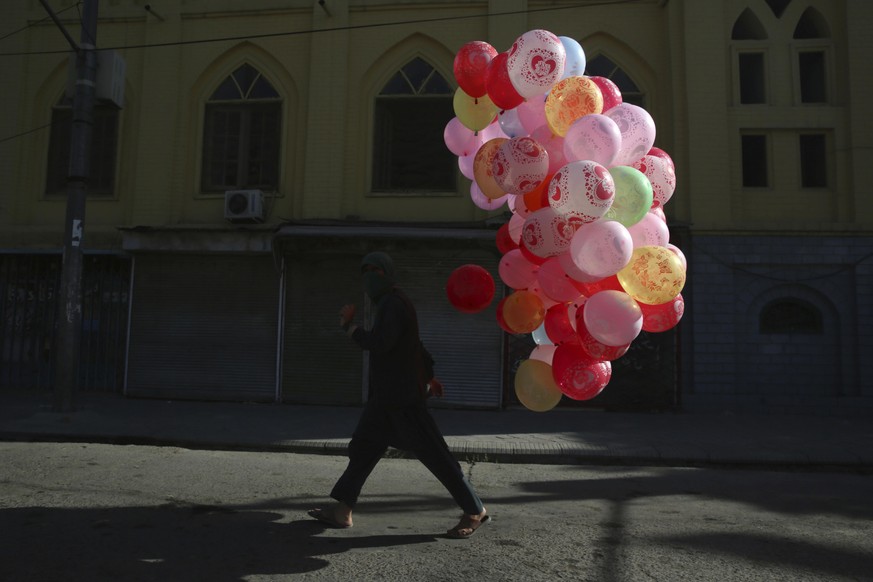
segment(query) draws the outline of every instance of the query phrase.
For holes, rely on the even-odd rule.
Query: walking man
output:
[[[369,331],[354,324],[355,306],[351,304],[343,306],[340,311],[340,325],[358,346],[369,353],[369,388],[368,399],[349,445],[349,464],[329,495],[337,502],[328,507],[313,509],[308,512],[310,516],[334,527],[349,527],[353,526],[352,513],[365,482],[389,446],[412,452],[446,488],[464,513],[458,524],[446,532],[449,537],[463,539],[471,537],[479,527],[490,520],[482,503],[448,448],[443,437],[425,404],[428,395],[442,396],[442,386],[432,375],[426,362],[427,356],[420,339],[416,311],[408,297],[395,285],[393,261],[386,253],[374,252],[363,257],[361,268],[364,290],[376,309],[374,324]]]

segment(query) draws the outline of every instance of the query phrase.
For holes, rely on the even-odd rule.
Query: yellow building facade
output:
[[[639,360],[659,369],[653,396],[629,365],[615,367],[616,380],[597,405],[606,407],[853,411],[873,409],[873,369],[862,355],[871,349],[873,201],[867,192],[873,166],[867,162],[873,116],[866,102],[871,86],[873,7],[863,0],[736,0],[536,1],[198,0],[158,3],[99,1],[96,47],[124,62],[123,72],[107,81],[123,91],[123,106],[98,105],[84,233],[86,260],[82,387],[131,395],[351,404],[363,399],[365,373],[359,353],[336,336],[337,306],[360,297],[356,260],[369,249],[386,248],[398,261],[401,279],[420,306],[423,332],[449,385],[448,403],[474,407],[511,406],[513,371],[529,343],[505,336],[494,323],[494,306],[476,316],[459,314],[446,302],[442,287],[452,268],[474,261],[497,274],[496,228],[507,220],[507,209],[483,210],[470,202],[470,183],[442,143],[442,129],[452,116],[454,54],[469,40],[483,40],[504,52],[520,34],[539,27],[580,42],[592,73],[610,77],[657,122],[657,145],[676,163],[677,191],[665,208],[674,241],[688,256],[687,313],[677,330],[640,348]],[[65,222],[63,123],[69,113],[70,49],[37,0],[10,7],[1,52],[0,166],[8,181],[0,196],[5,374],[0,389],[51,386],[52,298]],[[63,25],[79,40],[77,2],[57,0],[51,3]],[[232,206],[227,191],[245,191],[240,208]]]

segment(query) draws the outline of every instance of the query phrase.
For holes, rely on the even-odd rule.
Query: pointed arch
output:
[[[765,40],[769,38],[766,29],[756,14],[750,8],[746,8],[738,17],[734,23],[731,34],[731,40]]]
[[[613,36],[605,33],[597,33],[584,40],[587,56],[586,75],[597,76],[605,76],[614,81],[622,92],[623,99],[627,93],[627,101],[649,109],[652,104],[651,89],[656,86],[656,77],[648,62],[625,43]]]
[[[830,28],[826,19],[815,7],[808,7],[801,15],[795,27],[793,35],[793,39],[822,39],[831,37]]]

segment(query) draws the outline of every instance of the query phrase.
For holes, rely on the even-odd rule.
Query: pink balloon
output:
[[[653,188],[653,206],[663,206],[672,196],[675,190],[676,184],[676,180],[675,169],[671,160],[658,156],[647,154],[637,161],[633,163],[632,167],[636,168],[648,178]]]
[[[615,274],[625,266],[631,259],[634,247],[632,237],[627,228],[618,222],[610,220],[598,220],[579,229],[571,241],[569,255],[575,265],[585,274],[595,278],[604,278]]]
[[[590,114],[582,117],[572,124],[564,137],[564,152],[565,158],[568,162],[580,160],[591,160],[606,166],[610,166],[620,150],[622,137],[617,124],[610,118],[601,114]]]
[[[522,241],[527,251],[536,256],[545,259],[559,255],[566,251],[575,232],[582,224],[581,220],[576,217],[566,217],[558,215],[549,205],[530,214],[526,220],[522,232]]]
[[[577,334],[580,340],[580,344],[587,354],[597,361],[613,361],[623,356],[630,349],[630,343],[623,346],[609,346],[600,342],[592,336],[585,326],[584,319],[584,309],[579,309],[576,314],[576,324]]]
[[[473,203],[480,209],[488,211],[492,211],[500,209],[507,202],[508,195],[495,199],[491,199],[484,195],[484,194],[474,180],[470,187],[470,196]]]
[[[622,103],[605,112],[606,116],[612,119],[618,126],[622,136],[622,142],[620,150],[613,162],[612,166],[629,166],[646,155],[655,142],[656,130],[654,121],[649,113],[644,109],[638,106],[626,103]]]
[[[552,257],[542,264],[537,274],[537,280],[541,289],[545,295],[554,300],[562,303],[571,301],[579,296],[581,292],[577,283],[567,275],[562,266],[559,257]]]
[[[539,266],[532,263],[525,258],[520,249],[513,249],[505,254],[502,258],[498,266],[498,272],[501,279],[506,285],[516,290],[527,289],[536,281],[537,273]]]
[[[548,152],[535,140],[529,136],[512,138],[501,144],[494,157],[491,168],[494,180],[501,189],[510,194],[523,195],[533,190],[540,185],[547,175],[549,165]]]
[[[444,141],[447,148],[454,154],[458,156],[467,156],[475,153],[482,144],[481,137],[475,132],[464,126],[462,122],[456,117],[453,117],[447,124],[444,130]]]
[[[583,286],[594,283],[602,279],[601,277],[593,276],[586,273],[579,268],[572,259],[572,255],[569,249],[557,257],[566,274],[577,283]]]
[[[612,205],[615,194],[615,186],[612,176],[605,166],[589,160],[580,160],[565,165],[552,177],[548,191],[549,204],[559,215],[578,218],[582,223],[592,222],[605,215]]]
[[[627,228],[633,240],[633,247],[650,246],[666,246],[669,241],[669,230],[667,224],[654,213],[648,212],[641,220]]]
[[[616,106],[621,104],[623,100],[621,93],[618,87],[614,82],[607,78],[598,76],[589,77],[601,90],[603,97],[603,112],[606,112]]]
[[[528,99],[517,107],[518,115],[519,119],[527,133],[530,134],[538,128],[547,124],[547,120],[545,112],[545,105],[547,94],[534,96]]]
[[[551,365],[556,348],[556,345],[540,344],[535,347],[531,352],[529,358],[545,362],[547,364]]]
[[[678,256],[682,264],[683,269],[687,270],[687,260],[684,254],[678,247],[673,244],[667,244],[666,247],[673,252]]]
[[[507,66],[509,77],[515,89],[521,97],[528,98],[543,94],[559,80],[563,74],[566,56],[565,48],[557,36],[546,30],[536,29],[527,32],[517,38],[508,53]]]
[[[565,164],[564,143],[564,138],[553,133],[546,123],[534,130],[529,136],[538,142],[547,152],[549,162],[547,174],[553,174]]]
[[[508,223],[508,229],[511,240],[517,245],[518,245],[521,239],[521,234],[524,226],[525,218],[515,214],[512,214]],[[508,202],[511,202],[517,199],[517,197],[510,197]]]
[[[604,344],[610,346],[621,346],[629,344],[638,336],[642,328],[642,313],[637,302],[625,292],[607,290],[596,293],[588,299],[583,309],[583,316],[586,328],[593,337]]]

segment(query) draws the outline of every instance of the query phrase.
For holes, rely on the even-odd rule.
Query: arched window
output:
[[[279,190],[279,156],[282,129],[281,98],[275,89],[258,70],[247,63],[238,68],[221,83],[208,100],[205,109],[201,188],[203,192],[216,192],[239,188],[250,188],[271,191]]]
[[[586,74],[589,76],[597,76],[607,78],[614,82],[621,92],[623,102],[629,103],[643,107],[644,105],[644,95],[637,85],[625,71],[606,56],[602,55],[599,55],[587,61],[586,68]]]
[[[821,39],[828,39],[830,35],[829,28],[825,19],[818,11],[809,7],[802,15],[795,28],[793,37],[795,41],[799,41],[797,49],[797,58],[800,98],[801,103],[826,103],[828,99],[827,48],[822,45]]]
[[[767,102],[765,52],[758,42],[744,43],[751,46],[744,46],[743,41],[766,41],[768,37],[766,30],[755,14],[748,7],[740,15],[734,23],[731,36],[732,41],[742,41],[736,44],[737,65],[739,88],[739,104],[762,104]]]
[[[118,142],[119,109],[112,105],[98,101],[94,107],[90,158],[91,162],[88,183],[88,195],[93,196],[112,196],[114,192],[115,170]],[[72,117],[72,99],[63,96],[52,110],[51,129],[45,191],[47,195],[61,195],[66,193],[71,151]]]
[[[815,306],[805,301],[794,298],[782,298],[771,301],[761,311],[759,319],[759,332],[765,334],[823,334],[823,328],[822,314]]]
[[[443,132],[446,124],[454,115],[452,99],[453,90],[449,84],[431,65],[421,58],[415,57],[392,76],[374,100],[374,129],[372,191],[376,193],[411,194],[424,194],[430,192],[455,192],[457,162],[444,145]]]

